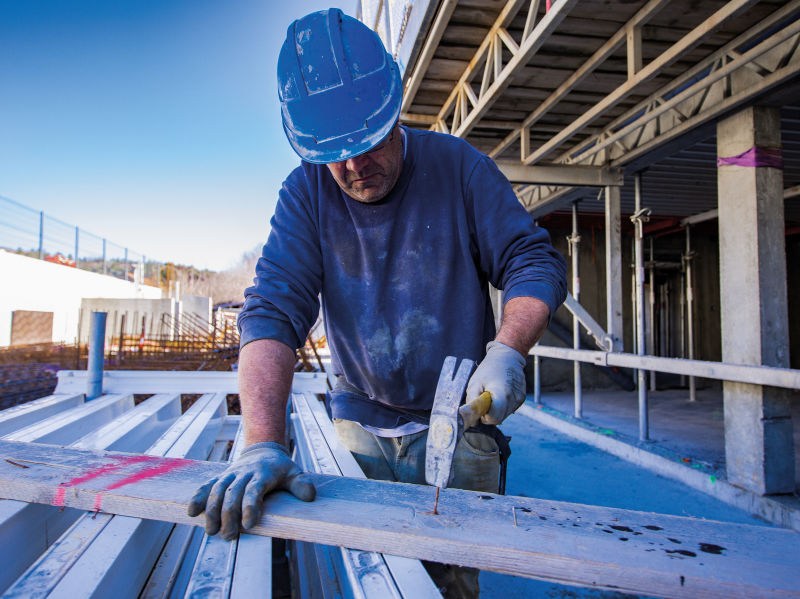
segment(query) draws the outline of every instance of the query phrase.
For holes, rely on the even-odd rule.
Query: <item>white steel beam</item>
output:
[[[481,92],[477,103],[468,111],[460,112],[458,119],[454,118],[451,128],[455,136],[466,137],[508,86],[516,72],[527,65],[532,56],[539,50],[568,14],[578,0],[561,0],[550,8],[517,48],[505,30],[508,24],[518,12],[521,2],[510,0],[497,20],[457,85],[456,96],[471,88],[471,82],[477,65],[484,60],[492,62],[493,69],[485,68],[483,81],[480,86]],[[438,115],[443,121],[455,99],[452,93]],[[512,58],[503,66],[501,44],[510,50]],[[538,5],[538,1],[534,0],[531,4]]]
[[[0,411],[0,436],[5,435],[45,419],[56,413],[84,404],[84,393],[72,393],[51,395],[29,402],[8,408]]]
[[[638,356],[634,354],[619,352],[606,352],[537,345],[530,351],[531,355],[570,361],[576,360],[601,366],[614,366],[623,368],[640,369],[720,380],[788,388],[800,390],[800,370],[696,360],[650,356]]]
[[[81,516],[81,512],[71,509],[61,510],[48,506],[6,500],[0,502],[0,535],[6,549],[2,553],[3,567],[0,571],[0,591],[4,590],[18,577],[74,522]],[[70,446],[91,449],[103,449],[136,452],[143,451],[150,443],[146,431],[166,425],[180,414],[179,396],[155,396],[143,402],[106,425],[75,442]],[[143,435],[131,435],[131,427],[133,423],[142,428]],[[5,438],[13,439],[15,435],[9,435]],[[147,415],[147,419],[142,421],[142,415]]]
[[[613,351],[613,340],[580,303],[576,301],[572,294],[568,293],[564,303],[565,308],[571,312],[576,317],[587,333],[592,336],[599,348],[608,351]]]
[[[408,113],[421,83],[424,77],[454,10],[459,0],[444,0],[440,6],[421,52],[414,66],[412,74],[408,79],[405,86],[401,108],[401,113]]]
[[[134,393],[138,394],[157,393],[183,393],[188,394],[219,393],[238,394],[238,376],[236,372],[198,371],[154,371],[104,370],[103,389],[109,393]],[[294,376],[292,390],[298,392],[308,391],[325,393],[326,387],[326,374],[317,372],[296,372]],[[59,393],[76,393],[80,390],[85,389],[86,371],[64,370],[58,372],[58,384],[55,390]]]
[[[497,166],[507,179],[513,184],[537,184],[581,186],[623,186],[624,180],[622,169],[577,165],[554,164],[540,165],[526,165],[522,163],[510,161],[496,161]]]
[[[4,437],[18,441],[44,443],[64,445],[72,443],[96,428],[105,424],[134,407],[133,396],[129,394],[111,394],[102,396],[72,409],[58,413],[43,421],[31,425]]]
[[[45,593],[54,598],[123,596],[142,587],[172,528],[170,524],[157,521],[102,513],[84,515],[21,577],[5,592],[7,597],[28,597]],[[146,455],[178,458],[205,459],[213,446],[226,413],[225,394],[207,394],[196,401],[183,416],[147,450]],[[145,461],[139,472],[146,474],[148,465]],[[95,504],[99,512],[103,505],[97,500]]]
[[[338,583],[351,585],[353,596],[377,599],[387,597],[438,598],[440,594],[419,560],[343,548],[314,546],[317,552],[335,552],[334,570],[339,570]],[[331,422],[320,401],[310,393],[292,394],[292,404],[295,410],[293,418],[293,431],[297,436],[298,449],[302,452],[305,469],[327,474],[360,478],[366,478],[352,455],[339,441]]]
[[[560,163],[571,163],[624,166],[656,150],[661,146],[738,107],[745,105],[761,94],[797,76],[800,71],[800,54],[793,50],[796,46],[798,22],[790,20],[800,9],[800,0],[792,0],[701,61],[661,89],[619,116],[601,132],[567,150],[556,161]],[[769,66],[774,70],[766,75],[763,71],[757,82],[731,93],[730,78],[739,70],[746,68],[755,58],[767,55],[770,59]],[[572,191],[570,187],[553,188],[535,187],[522,200],[528,211],[542,210]],[[742,55],[733,50],[755,39],[762,40]],[[774,31],[781,24],[785,25],[782,30]],[[772,29],[772,35],[764,37]]]
[[[728,20],[758,1],[756,0],[731,0],[720,9],[674,44],[657,58],[650,62],[631,78],[583,114],[560,132],[523,159],[526,164],[533,164],[541,160],[564,142],[582,130],[604,112],[635,92],[637,88],[673,63],[707,37]]]
[[[522,124],[511,133],[496,147],[489,153],[489,157],[495,157],[510,146],[521,135],[523,144],[528,141],[530,129],[537,122],[564,98],[578,84],[588,76],[617,50],[622,43],[627,39],[628,33],[633,28],[640,27],[665,6],[670,0],[651,0],[643,7],[578,69],[530,114],[525,119]],[[529,150],[525,150],[522,154],[523,158],[528,155]]]
[[[757,46],[733,59],[719,59],[708,75],[694,85],[667,100],[661,99],[654,101],[647,113],[629,125],[608,133],[591,148],[591,154],[595,154],[641,131],[645,126],[669,112],[683,115],[682,105],[694,100],[695,105],[692,109],[690,118],[678,116],[677,121],[681,124],[667,134],[663,132],[659,137],[660,143],[673,137],[675,131],[683,131],[707,121],[714,116],[729,110],[733,107],[796,74],[798,68],[797,59],[793,65],[786,65],[761,77],[759,84],[723,100],[717,95],[709,97],[708,90],[718,83],[720,87],[728,87],[727,79],[736,71],[752,64],[755,59],[771,51],[800,32],[800,24],[795,22],[762,42]],[[621,144],[627,162],[651,145],[651,139],[647,138],[644,143],[639,143],[634,145],[638,152],[633,153],[626,143]],[[612,153],[612,160],[618,164],[621,160]],[[581,160],[586,156],[580,155],[575,160]],[[704,91],[706,95],[700,96]]]

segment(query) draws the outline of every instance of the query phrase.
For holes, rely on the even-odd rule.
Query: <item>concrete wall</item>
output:
[[[141,285],[110,277],[15,254],[0,250],[0,275],[2,279],[0,286],[0,346],[10,345],[12,314],[15,310],[53,312],[53,341],[73,343],[78,333],[78,323],[82,297],[145,298],[161,298],[160,288]]]
[[[89,340],[90,312],[99,311],[107,313],[106,340],[109,344],[113,338],[118,338],[121,332],[130,336],[138,336],[144,331],[146,337],[151,338],[156,336],[172,338],[183,329],[198,331],[205,322],[204,330],[209,333],[212,328],[211,321],[212,301],[209,297],[190,295],[182,295],[180,301],[173,298],[154,299],[134,298],[84,298],[81,305],[80,334],[81,343]]]
[[[210,324],[212,315],[212,299],[209,297],[193,295],[187,295],[185,294],[181,296],[181,313],[185,315],[190,314],[196,316],[197,320],[192,319],[191,322],[194,323],[198,320]]]
[[[80,331],[79,337],[82,343],[88,342],[90,332],[91,312],[107,312],[106,329],[106,342],[110,343],[111,339],[119,337],[121,330],[125,335],[136,336],[141,335],[143,323],[146,337],[161,336],[170,336],[174,333],[176,320],[180,313],[180,303],[173,298],[155,299],[133,298],[83,298],[81,306]]]

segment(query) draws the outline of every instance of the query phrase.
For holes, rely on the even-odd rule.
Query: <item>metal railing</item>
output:
[[[126,280],[158,286],[162,263],[148,259],[143,255],[98,236],[5,197],[0,196],[0,248],[15,253]]]

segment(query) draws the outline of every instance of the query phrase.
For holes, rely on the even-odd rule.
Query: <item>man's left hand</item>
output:
[[[486,424],[499,425],[525,401],[525,378],[524,373],[525,359],[518,351],[499,342],[493,341],[487,345],[487,353],[468,382],[466,398],[468,402],[477,398],[481,393],[488,391],[492,397],[492,404],[489,411],[480,420]]]

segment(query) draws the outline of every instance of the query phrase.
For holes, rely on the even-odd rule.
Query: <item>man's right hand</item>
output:
[[[221,536],[226,540],[232,540],[238,537],[241,526],[245,529],[253,527],[259,519],[264,496],[276,489],[284,489],[303,501],[312,501],[315,497],[315,488],[309,479],[289,456],[287,451],[280,443],[265,442],[252,445],[244,449],[239,458],[217,477],[210,480],[198,489],[188,505],[188,515],[194,517],[205,511],[207,535],[215,535],[221,528]]]

